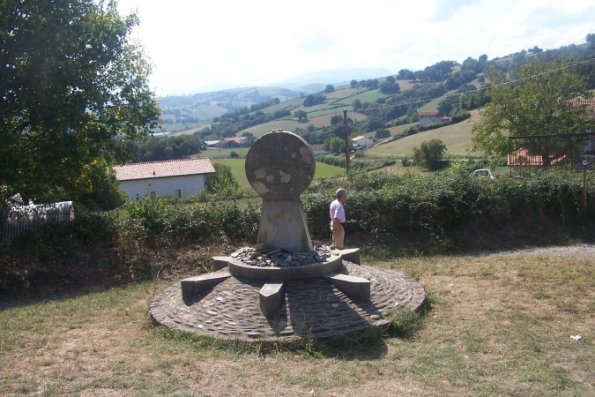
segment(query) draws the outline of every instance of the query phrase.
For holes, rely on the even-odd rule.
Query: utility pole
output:
[[[343,110],[344,132],[345,148],[346,164],[345,162],[346,171],[348,174],[350,167],[350,154],[349,135],[349,131],[347,115],[347,110]]]

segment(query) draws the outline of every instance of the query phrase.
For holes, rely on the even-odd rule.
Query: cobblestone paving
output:
[[[266,318],[259,309],[259,291],[266,281],[259,280],[241,280],[231,277],[216,286],[210,291],[189,301],[183,302],[180,283],[176,283],[158,295],[151,305],[150,313],[157,322],[169,327],[193,332],[221,339],[258,340],[279,340],[298,336],[317,338],[341,335],[385,323],[384,317],[390,308],[403,307],[413,310],[419,310],[425,302],[425,292],[417,282],[401,273],[351,263],[344,260],[342,273],[367,278],[371,285],[371,302],[355,302],[324,279],[310,279],[286,281],[284,285],[284,300],[276,315]]]

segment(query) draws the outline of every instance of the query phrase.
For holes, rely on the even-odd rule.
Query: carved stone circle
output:
[[[280,130],[275,130],[264,135],[253,144],[247,155],[245,165],[246,175],[253,189],[263,198],[277,200],[298,198],[301,193],[307,188],[313,179],[315,168],[315,161],[311,150],[306,142],[300,137],[292,132]]]

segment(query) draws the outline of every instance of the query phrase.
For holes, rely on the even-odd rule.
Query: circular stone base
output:
[[[367,328],[386,324],[384,317],[391,308],[402,307],[416,311],[423,306],[426,296],[422,287],[413,279],[398,272],[354,264],[344,260],[340,273],[364,278],[370,281],[370,302],[355,302],[324,278],[285,281],[283,301],[274,316],[264,317],[259,306],[259,290],[265,284],[264,280],[228,278],[206,293],[200,294],[184,301],[179,282],[164,290],[152,303],[150,313],[155,321],[169,327],[221,339],[252,341],[279,340],[297,337],[319,338],[342,335]]]

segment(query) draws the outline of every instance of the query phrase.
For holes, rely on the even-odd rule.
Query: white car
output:
[[[483,169],[479,169],[475,170],[472,172],[472,176],[480,178],[480,177],[484,178],[493,179],[491,180],[495,179],[493,175],[490,170],[491,169],[484,168]]]

